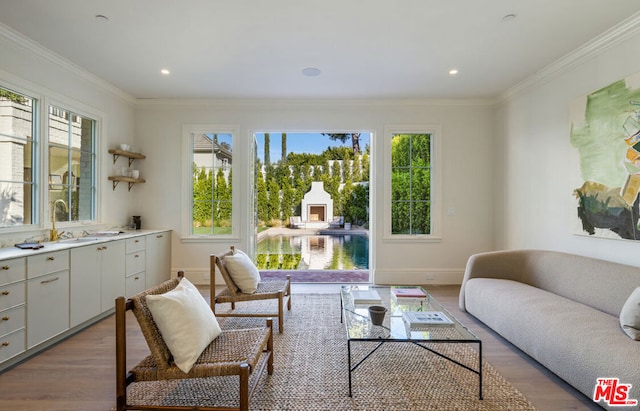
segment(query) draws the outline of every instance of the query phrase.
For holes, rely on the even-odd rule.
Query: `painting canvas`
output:
[[[571,144],[579,151],[582,186],[576,187],[573,193],[576,199],[576,214],[581,226],[580,233],[593,236],[640,241],[639,214],[640,170],[640,73],[611,84],[574,101],[571,107]]]

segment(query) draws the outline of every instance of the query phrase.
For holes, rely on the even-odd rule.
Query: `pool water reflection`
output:
[[[353,270],[368,269],[369,249],[368,235],[352,234],[346,235],[301,235],[297,236],[279,235],[265,237],[258,242],[256,253],[259,259],[261,254],[268,255],[301,255],[297,270],[314,269],[347,270]]]

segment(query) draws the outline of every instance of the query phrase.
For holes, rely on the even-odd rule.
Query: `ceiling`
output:
[[[640,7],[639,0],[292,0],[0,0],[0,22],[136,98],[490,98],[495,97],[624,20],[637,17]],[[318,68],[321,74],[306,77],[301,71],[306,68]],[[170,75],[162,75],[160,69],[170,69]],[[459,71],[457,75],[448,74],[454,68]]]

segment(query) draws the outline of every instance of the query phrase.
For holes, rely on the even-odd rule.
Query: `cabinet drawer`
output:
[[[25,307],[26,306],[22,305],[5,311],[0,312],[0,335],[8,334],[21,328],[24,328],[26,323],[26,312]]]
[[[26,295],[26,286],[24,281],[20,282],[7,285],[0,287],[0,310],[8,309],[15,306],[20,305],[25,303]]]
[[[38,276],[63,270],[69,268],[69,250],[64,250],[62,251],[41,254],[28,257],[28,278],[33,278]]]
[[[130,276],[126,278],[126,296],[130,297],[141,292],[145,290],[145,272],[141,272]]]
[[[128,276],[134,273],[140,272],[145,270],[146,264],[146,251],[138,251],[136,252],[130,253],[126,255],[126,275]]]
[[[132,238],[126,240],[126,253],[128,253],[140,250],[144,250],[146,247],[146,237],[144,236],[141,236]]]
[[[7,360],[12,357],[24,351],[26,347],[25,344],[25,328],[6,335],[0,336],[0,362]]]
[[[26,279],[26,258],[18,258],[16,259],[5,260],[0,262],[0,286],[2,286],[14,282]]]

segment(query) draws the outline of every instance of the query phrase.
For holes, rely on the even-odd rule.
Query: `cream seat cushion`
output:
[[[624,332],[632,339],[640,341],[640,287],[637,287],[632,293],[623,306],[620,315],[620,323]]]
[[[172,290],[163,294],[146,296],[146,303],[161,334],[174,359],[176,366],[184,372],[188,373],[205,348],[221,333],[221,329],[209,305],[194,285],[185,278]]]
[[[240,250],[235,249],[235,252],[231,255],[224,256],[225,262],[225,266],[232,280],[243,293],[252,294],[256,292],[260,279],[260,275],[258,269],[247,255]]]

